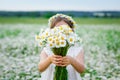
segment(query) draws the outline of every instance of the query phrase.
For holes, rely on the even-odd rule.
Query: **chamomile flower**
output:
[[[47,46],[49,46],[51,48],[55,47],[54,43],[50,42],[50,44],[49,42]]]
[[[57,31],[59,31],[58,28],[59,27],[54,27],[53,30],[56,34]]]
[[[44,35],[42,35],[41,38],[42,41],[44,41],[46,36]]]
[[[63,47],[67,46],[66,45],[66,40],[61,40],[60,42],[60,46]]]
[[[61,32],[65,31],[64,30],[64,27],[63,26],[59,26],[60,33]]]
[[[41,37],[39,35],[35,35],[35,40],[38,41]]]
[[[52,42],[53,41],[53,37],[48,37],[47,40],[48,42]]]
[[[59,37],[60,40],[66,40],[66,36],[63,34],[62,33]]]
[[[60,41],[55,41],[55,47],[58,48],[60,47]]]
[[[73,33],[73,31],[70,27],[68,31],[69,34]]]
[[[44,31],[43,36],[44,34],[47,38],[50,34],[50,29],[48,28]]]
[[[54,40],[55,40],[55,42],[59,41],[59,38],[56,36]]]
[[[47,32],[45,32],[45,36],[48,37],[49,35],[49,33]]]
[[[38,42],[38,46],[42,47],[43,46],[43,42],[41,40]]]
[[[74,44],[75,40],[73,36],[69,36],[68,41],[69,44]]]

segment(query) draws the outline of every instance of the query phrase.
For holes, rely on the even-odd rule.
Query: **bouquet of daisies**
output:
[[[81,38],[78,37],[76,33],[74,33],[72,29],[67,25],[63,25],[55,27],[52,29],[48,29],[50,28],[43,30],[41,30],[38,36],[37,34],[36,37],[35,36],[38,46],[43,47],[48,47],[52,50],[55,55],[67,56],[66,55],[69,48],[77,43],[81,43]],[[56,66],[55,69],[54,76],[54,80],[68,80],[68,76],[66,67]]]

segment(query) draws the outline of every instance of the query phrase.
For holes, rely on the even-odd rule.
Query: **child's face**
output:
[[[58,22],[55,26],[66,25],[70,26],[66,23],[67,22],[62,21]]]

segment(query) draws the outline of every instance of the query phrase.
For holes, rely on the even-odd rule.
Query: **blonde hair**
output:
[[[57,14],[53,16],[49,19],[49,24],[48,24],[51,29],[55,27],[55,26],[58,22],[63,21],[69,25],[70,27],[70,28],[74,29],[75,25],[75,21],[69,16],[62,14]]]

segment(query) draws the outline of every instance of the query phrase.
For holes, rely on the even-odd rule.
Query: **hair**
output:
[[[58,22],[63,21],[68,24],[73,31],[74,31],[74,29],[75,25],[74,27],[75,24],[71,17],[63,14],[57,14],[53,16],[49,19],[49,23],[50,29],[54,28]]]

